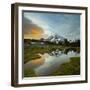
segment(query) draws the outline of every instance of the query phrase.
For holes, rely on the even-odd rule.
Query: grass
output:
[[[31,77],[36,76],[36,75],[33,69],[24,69],[24,77]]]
[[[56,71],[51,74],[55,76],[60,75],[79,75],[80,73],[80,57],[72,57],[71,59],[70,57],[70,62],[65,63],[61,65],[60,66]]]

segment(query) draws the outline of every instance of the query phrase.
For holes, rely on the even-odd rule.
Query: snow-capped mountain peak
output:
[[[57,44],[60,42],[64,42],[65,38],[56,34],[50,36],[46,39],[51,42],[55,42]]]

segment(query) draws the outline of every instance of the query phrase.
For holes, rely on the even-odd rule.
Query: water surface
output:
[[[69,62],[71,57],[76,57],[80,56],[80,54],[72,50],[67,52],[68,53],[64,53],[63,51],[56,50],[49,53],[45,53],[43,54],[37,53],[42,57],[37,59],[31,60],[24,65],[25,69],[28,69],[29,68],[34,70],[36,75],[39,76],[44,76],[51,75],[51,73],[58,69],[60,66],[62,64],[66,62]]]

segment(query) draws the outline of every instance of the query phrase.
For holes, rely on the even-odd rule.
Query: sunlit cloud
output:
[[[23,20],[24,20],[23,24],[24,36],[25,39],[38,39],[42,38],[44,33],[43,29],[35,24],[31,21],[24,17]]]

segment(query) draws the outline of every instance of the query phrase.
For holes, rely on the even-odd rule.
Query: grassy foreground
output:
[[[60,66],[55,72],[54,71],[52,75],[56,76],[59,75],[79,75],[80,73],[80,57],[72,57],[71,59],[70,57],[70,62],[65,63],[61,65]]]
[[[34,71],[35,70],[28,68],[30,69],[24,69],[24,77],[35,77],[36,75]]]

